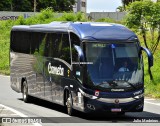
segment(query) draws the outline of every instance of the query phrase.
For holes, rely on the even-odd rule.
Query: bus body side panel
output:
[[[44,60],[43,62],[44,58],[42,56],[38,56],[32,55],[35,59],[33,63],[31,64],[30,64],[34,72],[34,73],[33,75],[31,74],[30,76],[34,76],[34,80],[33,78],[27,78],[27,80],[31,80],[33,79],[32,83],[28,83],[29,86],[30,84],[29,92],[31,95],[36,97],[44,99],[44,74],[43,70],[44,66],[43,68]]]
[[[57,74],[59,74],[59,72],[57,71],[60,66],[60,63],[56,62],[53,58],[46,58],[45,61],[44,69],[45,85],[45,99],[51,101],[55,103],[62,104],[63,104],[63,96],[62,98],[61,93],[63,89],[61,86],[61,76]]]
[[[43,57],[38,57],[40,58],[33,56],[35,55],[31,55],[19,53],[15,53],[11,52],[12,54],[10,55],[14,55],[14,58],[11,59],[11,73],[10,77],[11,81],[11,85],[12,89],[20,93],[21,92],[21,85],[23,80],[27,81],[28,87],[28,91],[29,95],[30,95],[44,99],[44,95],[45,91],[48,87],[46,86],[45,88],[44,79],[45,75],[43,71]],[[48,99],[46,100],[52,101],[52,98],[50,99],[45,98]],[[39,59],[41,58],[41,60]],[[50,90],[50,87],[49,88]],[[47,93],[46,94],[47,96]]]
[[[20,93],[21,91],[21,81],[19,81],[19,80],[18,77],[19,79],[19,74],[18,74],[20,70],[19,65],[16,63],[18,58],[18,54],[14,52],[10,52],[10,74],[11,88],[17,92]]]
[[[82,111],[83,109],[83,100],[80,94],[79,95],[79,100],[78,98],[78,94],[79,88],[77,80],[73,77],[72,72],[70,69],[70,67],[67,63],[60,59],[48,58],[46,58],[45,63],[44,71],[45,77],[45,99],[53,102],[56,103],[63,105],[65,105],[64,100],[64,93],[65,89],[66,89],[72,93],[73,103],[73,107],[78,110]]]
[[[32,36],[30,36],[34,34],[33,33],[24,31],[11,31],[11,37],[10,56],[10,60],[11,78],[11,88],[18,92],[22,92],[22,82],[25,81],[27,82],[28,86],[28,94],[37,97],[44,98],[44,91],[43,72],[43,57],[41,57],[37,56],[35,42]],[[33,45],[31,47],[31,40],[33,41]]]
[[[10,62],[11,68],[10,66],[11,73],[10,77],[11,81],[11,85],[12,89],[13,89],[18,92],[21,92],[21,89],[22,81],[27,81],[28,85],[29,90],[30,88],[32,89],[34,89],[32,88],[36,86],[34,85],[36,80],[35,72],[34,71],[31,64],[34,64],[34,60],[35,60],[32,55],[31,55],[20,53],[11,52],[11,58]],[[32,85],[32,86],[30,85],[31,83]],[[30,89],[29,92],[30,94]]]
[[[47,63],[50,62],[51,62],[52,58],[44,58],[44,76],[45,90],[45,99],[49,101],[53,101],[55,95],[55,91],[54,90],[56,86],[56,85],[52,80],[48,72],[48,70]]]

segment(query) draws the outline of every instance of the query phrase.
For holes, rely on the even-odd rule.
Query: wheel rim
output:
[[[71,114],[72,108],[71,97],[70,94],[67,100],[67,109],[69,116]]]
[[[24,102],[26,100],[27,94],[27,90],[25,84],[23,87],[23,96]]]

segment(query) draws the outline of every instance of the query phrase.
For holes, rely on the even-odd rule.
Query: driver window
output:
[[[74,47],[74,45],[80,46],[80,41],[78,37],[79,36],[74,35],[76,34],[71,33],[70,36],[71,42],[72,56],[72,63],[75,62],[75,63],[79,62],[79,60],[78,53]]]

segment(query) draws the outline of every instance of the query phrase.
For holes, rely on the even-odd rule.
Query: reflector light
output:
[[[95,92],[95,96],[99,96],[99,91],[96,90]]]

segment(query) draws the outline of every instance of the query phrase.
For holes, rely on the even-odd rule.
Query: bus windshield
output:
[[[137,43],[125,43],[119,44],[113,43],[115,44],[101,43],[86,43],[88,42],[84,43],[84,49],[86,62],[90,62],[87,65],[87,70],[88,76],[92,84],[90,83],[89,85],[106,88],[113,88],[113,86],[116,88],[122,88],[129,87],[136,88],[137,85],[139,85],[143,84],[143,67],[142,58],[139,54]]]

